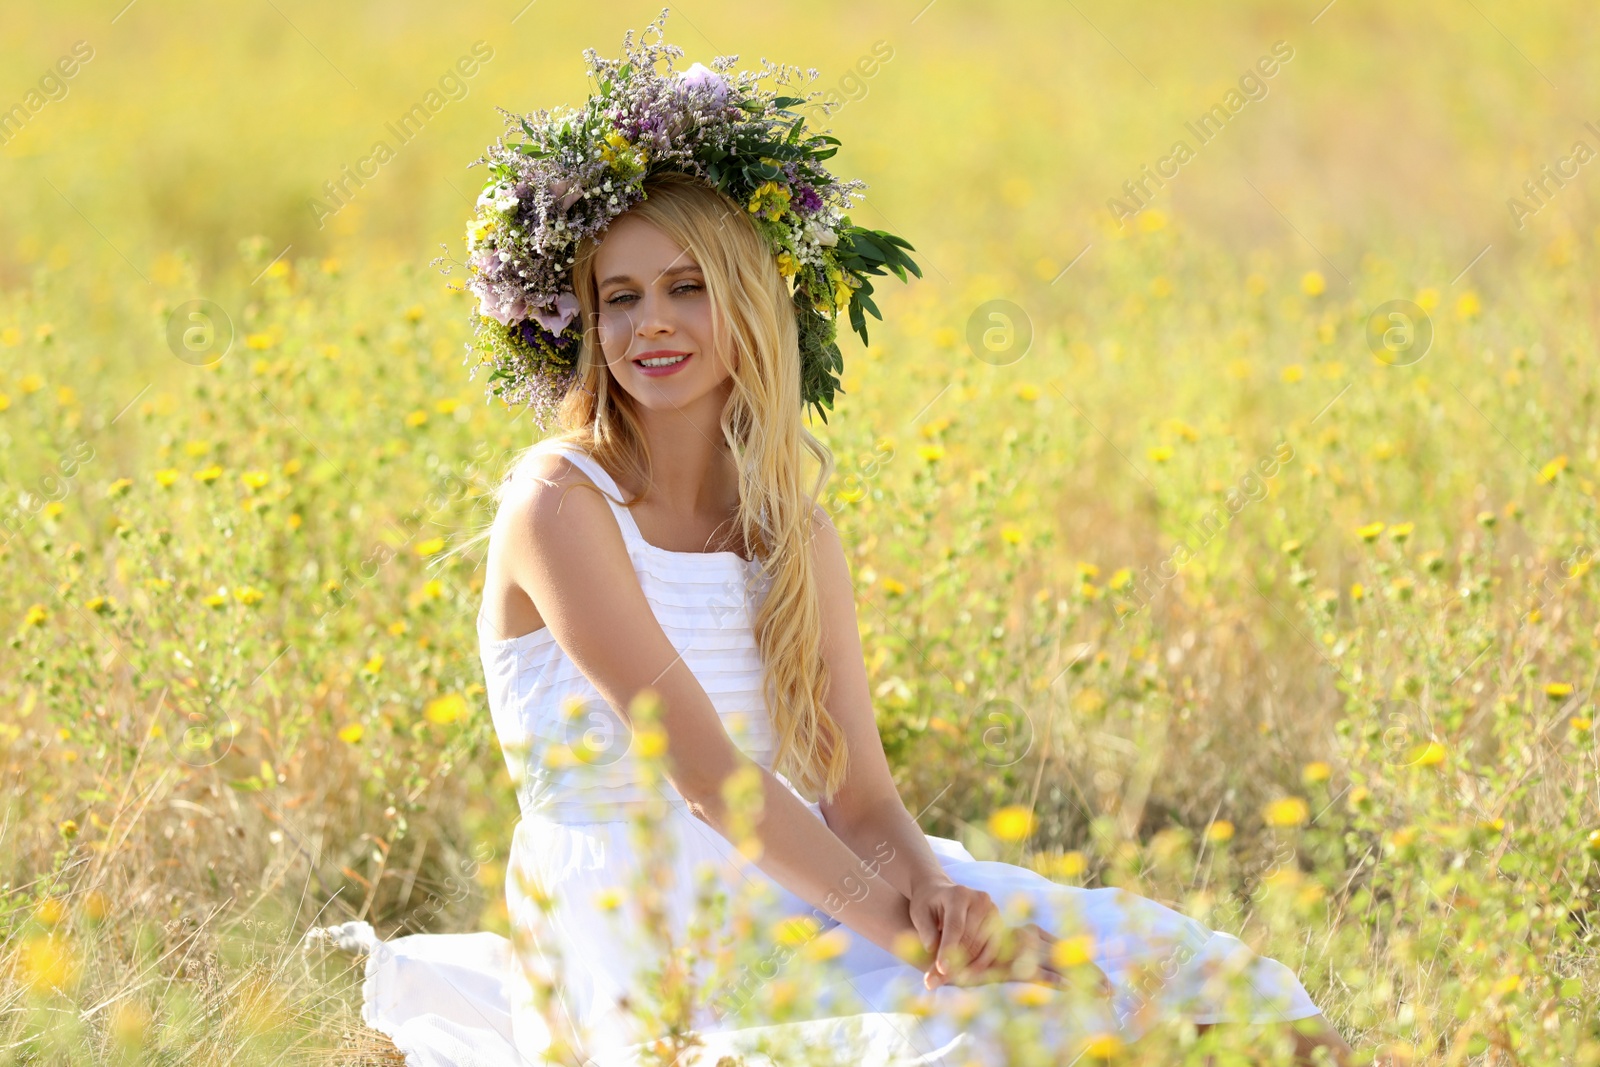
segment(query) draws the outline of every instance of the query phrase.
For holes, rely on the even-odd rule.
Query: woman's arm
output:
[[[563,458],[541,459],[526,489],[506,498],[496,524],[504,523],[501,557],[512,579],[529,594],[559,646],[624,719],[635,696],[648,687],[660,696],[659,726],[666,740],[663,774],[698,816],[738,846],[721,787],[739,771],[760,775],[764,807],[752,828],[761,845],[756,866],[794,894],[896,956],[920,967],[927,962],[909,914],[909,898],[865,863],[770,772],[745,756],[729,737],[708,696],[663,631],[641,589],[616,522],[598,491],[566,491],[594,487]]]
[[[859,856],[868,857],[885,841],[895,856],[884,867],[884,874],[908,899],[924,883],[947,884],[951,882],[899,796],[879,736],[864,663],[851,576],[841,540],[827,513],[819,507],[814,514],[813,555],[823,632],[823,655],[830,676],[827,709],[845,736],[849,765],[848,778],[835,796],[818,804],[828,824]]]

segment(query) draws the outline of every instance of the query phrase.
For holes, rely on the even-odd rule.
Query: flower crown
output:
[[[501,137],[471,166],[486,163],[489,173],[466,233],[468,288],[479,299],[473,317],[479,368],[490,365],[489,393],[513,405],[528,404],[543,424],[575,381],[582,334],[571,273],[579,241],[602,233],[611,221],[645,198],[644,180],[669,169],[699,177],[744,207],[768,244],[791,291],[799,329],[802,397],[825,422],[843,371],[834,318],[848,307],[851,326],[867,341],[865,311],[883,319],[872,299],[871,275],[922,273],[905,252],[913,247],[893,234],[853,225],[846,213],[862,181],[838,182],[821,163],[837,152],[838,138],[805,130],[805,118],[790,109],[823,94],[820,89],[801,98],[758,88],[758,81],[776,73],[784,83],[799,69],[762,62],[762,71],[726,75],[738,55],[723,56],[678,74],[671,66],[683,49],[662,43],[634,45],[633,30],[626,32],[623,60],[600,59],[592,48],[582,53],[597,88],[581,111],[560,109],[519,116],[498,108],[526,139],[507,145]],[[646,30],[655,30],[659,43],[668,8]]]

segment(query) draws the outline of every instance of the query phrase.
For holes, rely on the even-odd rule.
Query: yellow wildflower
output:
[[[1382,533],[1385,528],[1385,524],[1380,521],[1376,521],[1357,528],[1356,533],[1365,541],[1370,542],[1374,540]]]
[[[1574,687],[1569,683],[1554,682],[1544,685],[1544,691],[1547,697],[1554,701],[1563,700],[1572,694]]]
[[[1235,826],[1230,820],[1217,820],[1206,830],[1206,838],[1212,842],[1221,843],[1231,840],[1235,835]]]
[[[445,539],[441,537],[436,537],[419,542],[415,547],[415,551],[418,556],[425,557],[437,554],[445,549]]]
[[[1032,811],[1027,807],[1020,805],[1008,805],[992,813],[988,821],[989,831],[1002,840],[1012,842],[1023,840],[1033,832],[1035,821]]]
[[[1308,783],[1317,783],[1327,781],[1331,775],[1331,767],[1324,761],[1314,761],[1305,765],[1302,772],[1302,779]]]
[[[181,475],[178,470],[171,468],[159,470],[154,473],[154,478],[158,485],[163,488],[170,488],[178,480]]]
[[[442,725],[454,722],[465,714],[468,709],[465,699],[459,694],[448,694],[435,699],[428,704],[424,713],[426,718],[431,722]]]
[[[1326,288],[1326,283],[1322,274],[1314,269],[1305,273],[1302,277],[1300,283],[1301,290],[1305,295],[1314,297],[1323,293]]]
[[[1305,801],[1299,797],[1289,796],[1270,802],[1263,810],[1263,817],[1269,825],[1277,827],[1291,827],[1305,824],[1310,811]]]
[[[364,735],[364,726],[359,723],[350,723],[340,728],[337,733],[339,739],[349,744],[357,744]]]
[[[213,464],[195,472],[194,477],[198,480],[204,483],[209,484],[220,478],[223,472],[222,468],[219,465]]]

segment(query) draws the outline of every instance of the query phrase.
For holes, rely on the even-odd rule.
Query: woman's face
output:
[[[681,409],[718,390],[725,401],[732,369],[716,341],[711,305],[704,275],[690,254],[652,224],[636,216],[624,214],[609,225],[596,252],[595,268],[598,302],[598,341],[604,358],[617,382],[644,407],[662,410]],[[650,366],[682,354],[688,354],[674,365]]]

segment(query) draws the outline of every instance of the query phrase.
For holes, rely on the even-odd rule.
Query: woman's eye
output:
[[[672,291],[674,295],[701,291],[703,286],[691,283],[680,286]],[[614,305],[627,299],[638,299],[632,293],[624,293],[605,300],[607,306]]]

